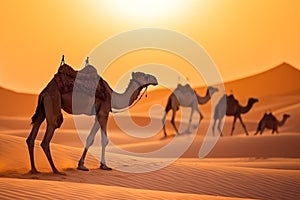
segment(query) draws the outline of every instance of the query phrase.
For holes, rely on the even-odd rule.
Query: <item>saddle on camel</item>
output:
[[[106,98],[105,97],[104,88],[104,84],[102,84],[103,80],[98,74],[96,69],[91,65],[89,65],[88,61],[88,57],[84,68],[78,71],[73,69],[72,67],[64,63],[64,59],[62,59],[62,63],[54,77],[57,83],[60,93],[63,94],[69,93],[74,91],[75,89],[75,92],[81,92],[86,94],[86,95],[102,99]],[[75,83],[76,80],[76,85]]]

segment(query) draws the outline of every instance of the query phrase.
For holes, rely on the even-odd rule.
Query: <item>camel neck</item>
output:
[[[131,80],[126,90],[122,93],[118,93],[114,91],[112,91],[112,96],[111,105],[113,109],[122,109],[126,108],[132,104],[137,98],[140,93],[142,87],[135,81]]]
[[[278,122],[278,126],[283,126],[287,119],[287,117],[283,116],[282,120]]]
[[[249,110],[253,107],[254,103],[249,101],[248,102],[246,106],[241,106],[240,108],[240,112],[243,114],[249,112]]]
[[[206,104],[211,98],[211,94],[210,96],[209,90],[207,90],[206,95],[204,97],[200,96],[196,93],[197,98],[198,102],[198,104]]]

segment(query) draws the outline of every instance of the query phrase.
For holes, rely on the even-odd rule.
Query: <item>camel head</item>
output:
[[[259,100],[256,98],[249,98],[248,103],[251,104],[257,103]]]
[[[208,89],[210,95],[214,95],[213,94],[219,91],[219,89],[211,86],[209,86]]]
[[[284,114],[283,117],[284,118],[280,121],[278,121],[278,126],[283,126],[286,121],[290,116],[289,114]]]
[[[146,87],[150,85],[154,85],[154,86],[158,85],[158,81],[157,81],[156,77],[155,77],[152,75],[141,72],[132,72],[132,81],[134,81],[139,84],[139,85],[141,88]]]
[[[285,114],[284,113],[283,118],[289,118],[291,116],[289,114]]]

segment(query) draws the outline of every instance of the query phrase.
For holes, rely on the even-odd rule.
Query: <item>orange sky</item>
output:
[[[167,0],[162,6],[155,0],[148,2],[141,0],[146,5],[133,1],[117,0],[104,1],[88,0],[81,1],[67,0],[62,1],[56,0],[46,1],[28,0],[24,1],[14,0],[6,0],[0,2],[0,25],[1,29],[0,46],[0,86],[22,92],[38,93],[42,90],[57,70],[62,53],[66,55],[67,63],[79,69],[87,55],[100,43],[113,36],[122,32],[145,27],[153,27],[170,29],[186,35],[203,46],[216,64],[224,80],[229,80],[260,72],[275,66],[283,62],[287,62],[300,69],[300,13],[300,1],[296,0],[285,1],[267,0],[245,0],[241,1],[233,0]],[[182,65],[183,61],[174,62],[177,59],[170,58],[173,62],[167,62],[167,57],[173,57],[164,53],[160,57],[143,51],[144,57],[149,59],[145,62],[167,63],[176,69],[182,68],[192,85],[198,85],[197,77],[192,77],[193,72]],[[115,64],[120,63],[120,67],[124,70],[131,65],[141,64],[143,56],[139,56],[139,62],[135,60],[134,54],[130,54],[128,58],[119,58],[127,62],[125,66],[118,60]],[[113,71],[103,76],[109,82],[115,75]]]

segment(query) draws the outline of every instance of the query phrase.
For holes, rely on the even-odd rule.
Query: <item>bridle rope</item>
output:
[[[120,113],[130,109],[134,106],[140,101],[144,94],[146,94],[146,99],[147,97],[147,90],[148,86],[146,86],[143,92],[139,96],[137,99],[137,100],[134,101],[134,103],[127,107],[123,109],[114,109],[112,108],[111,112],[114,113]],[[137,82],[141,87],[141,84],[137,81],[133,79],[134,80],[131,80]]]

